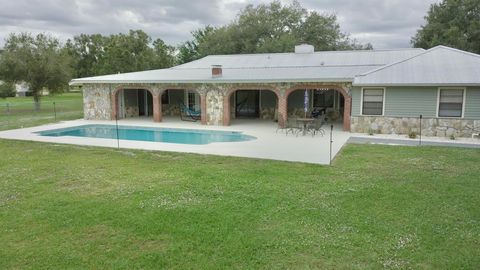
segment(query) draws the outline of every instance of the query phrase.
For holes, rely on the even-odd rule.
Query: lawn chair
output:
[[[184,121],[191,121],[195,122],[201,119],[201,111],[196,111],[189,108],[182,103],[179,103],[179,105],[181,112],[181,120]]]
[[[325,113],[317,118],[307,127],[308,129],[312,134],[312,136],[319,134],[324,137],[325,131],[322,127],[324,125],[325,121]]]
[[[297,124],[296,119],[292,118],[287,118],[287,119],[283,128],[279,126],[276,131],[277,134],[280,129],[280,131],[284,131],[287,136],[288,134],[289,133],[295,134],[297,133],[299,129]]]

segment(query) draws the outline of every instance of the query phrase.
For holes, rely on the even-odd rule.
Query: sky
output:
[[[221,26],[235,19],[236,15],[248,4],[270,3],[270,0],[116,0],[0,0],[0,46],[3,47],[5,39],[12,32],[48,33],[64,41],[82,33],[90,34],[97,33],[105,34],[126,33],[130,29],[141,29],[155,39],[161,37],[167,44],[176,45],[192,38],[190,32],[206,25]],[[341,30],[362,43],[371,43],[375,49],[403,48],[411,47],[410,41],[419,27],[425,23],[424,18],[431,4],[440,0],[298,0],[305,9],[322,13],[335,14]],[[282,0],[282,4],[290,4],[291,0]]]

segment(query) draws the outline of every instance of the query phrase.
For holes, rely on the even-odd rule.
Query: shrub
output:
[[[411,139],[415,139],[417,137],[417,133],[414,131],[410,131],[408,135],[409,138]]]
[[[0,82],[0,98],[14,97],[15,95],[15,87],[13,83],[5,82]]]

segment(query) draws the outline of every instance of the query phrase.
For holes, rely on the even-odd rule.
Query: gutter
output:
[[[88,84],[173,84],[171,83],[179,84],[221,84],[234,83],[238,84],[245,83],[284,83],[293,82],[297,83],[316,82],[353,82],[353,78],[328,78],[326,79],[271,79],[251,80],[247,79],[243,80],[181,80],[79,80],[75,79],[70,81],[68,85],[72,86]]]

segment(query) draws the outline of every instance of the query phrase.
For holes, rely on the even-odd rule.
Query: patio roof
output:
[[[208,56],[201,59],[167,69],[162,69],[92,77],[71,80],[72,85],[95,83],[244,83],[267,82],[329,82],[333,81],[352,82],[355,76],[404,59],[421,54],[425,50],[408,48],[410,49],[384,50],[331,51],[326,51],[310,53],[277,53],[255,54],[219,55]],[[222,77],[212,77],[211,70],[212,65],[222,65]]]
[[[451,85],[464,86],[480,85],[480,55],[475,54],[444,46],[437,46],[417,55],[368,72],[355,77],[353,85],[360,86],[393,86],[412,85],[419,86],[423,85],[428,86],[447,86]]]

